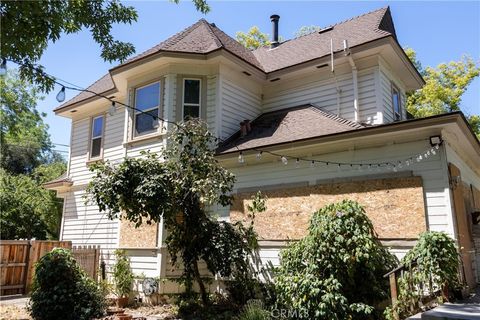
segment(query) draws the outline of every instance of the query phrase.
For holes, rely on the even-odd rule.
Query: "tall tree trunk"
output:
[[[195,279],[197,282],[198,283],[201,295],[202,301],[205,306],[208,305],[208,297],[206,289],[202,279],[201,278],[198,267],[198,261],[195,261],[193,264],[193,268]]]

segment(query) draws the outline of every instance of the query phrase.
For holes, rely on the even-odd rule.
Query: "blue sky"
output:
[[[131,25],[114,25],[113,32],[117,39],[133,43],[138,54],[192,24],[202,17],[215,24],[233,37],[237,31],[245,31],[255,24],[264,32],[270,33],[271,27],[269,16],[274,13],[280,15],[280,35],[287,39],[292,38],[296,30],[305,25],[327,26],[376,9],[390,5],[400,45],[414,48],[423,66],[435,66],[440,63],[459,59],[465,52],[472,56],[476,61],[480,61],[480,2],[440,1],[431,2],[423,1],[414,2],[406,1],[387,2],[375,1],[307,1],[210,1],[211,12],[206,15],[197,12],[190,0],[183,0],[177,5],[167,1],[124,1],[124,3],[135,7],[139,15],[137,22]],[[77,34],[65,36],[55,43],[50,44],[40,62],[45,66],[48,73],[85,88],[95,81],[115,65],[104,62],[100,57],[100,48],[92,39],[88,31],[83,31]],[[49,125],[53,143],[69,144],[70,134],[70,120],[56,116],[52,111],[58,104],[55,99],[56,90],[39,103],[39,109],[47,114],[46,120]],[[480,114],[480,81],[477,77],[463,97],[462,107],[468,114]],[[67,91],[67,100],[74,96],[77,92]]]

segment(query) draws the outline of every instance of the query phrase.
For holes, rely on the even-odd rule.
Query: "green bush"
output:
[[[293,243],[281,253],[281,262],[276,280],[276,287],[279,307],[294,311],[309,319],[374,319],[380,316],[381,312],[378,308],[379,304],[388,299],[388,281],[382,276],[396,266],[396,258],[383,247],[375,237],[372,224],[366,215],[364,209],[354,201],[345,200],[339,203],[328,205],[313,214],[307,236],[299,241]]]
[[[130,261],[124,250],[116,250],[115,253],[116,258],[116,262],[113,268],[113,273],[114,289],[115,293],[119,298],[124,297],[129,297],[130,292],[131,292],[134,279],[134,275],[131,269],[130,265]]]
[[[42,257],[36,265],[29,310],[33,319],[38,320],[63,319],[64,320],[86,320],[103,315],[105,308],[105,301],[99,289],[94,281],[82,270],[73,257],[70,251],[66,249],[56,248]]]
[[[402,276],[398,279],[398,301],[384,312],[387,319],[395,319],[394,313],[397,313],[400,317],[405,318],[419,311],[420,311],[421,297],[431,295],[442,299],[442,288],[456,289],[460,287],[458,268],[460,262],[458,252],[454,240],[449,236],[442,232],[429,231],[420,235],[419,239],[415,247],[410,250],[402,260],[402,264],[406,266],[410,266],[411,272],[404,272]]]
[[[240,314],[236,319],[237,320],[268,320],[272,318],[270,312],[266,310],[265,309],[263,303],[259,300],[250,300],[244,307]]]

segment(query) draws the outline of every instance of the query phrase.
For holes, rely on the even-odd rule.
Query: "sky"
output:
[[[125,4],[135,7],[138,12],[138,21],[130,25],[113,25],[113,35],[119,40],[133,43],[137,53],[141,53],[185,28],[202,18],[214,23],[221,29],[234,38],[236,31],[246,31],[255,24],[262,32],[271,33],[270,14],[280,14],[279,33],[285,39],[293,38],[296,30],[303,26],[315,25],[324,27],[385,6],[390,6],[399,42],[404,47],[410,47],[417,51],[417,57],[424,67],[459,59],[464,53],[472,56],[476,61],[480,61],[480,1],[463,2],[459,1],[387,1],[262,1],[208,1],[212,11],[205,15],[196,11],[192,1],[182,0],[178,5],[168,1],[150,1],[121,1]],[[109,64],[101,59],[99,45],[92,39],[89,30],[84,30],[76,34],[62,36],[56,43],[50,43],[40,62],[50,74],[79,86],[86,88],[106,73],[118,63]],[[38,103],[39,110],[47,114],[46,121],[50,128],[51,139],[54,143],[68,145],[70,141],[70,119],[55,116],[52,110],[60,104],[55,99],[59,87]],[[468,114],[480,114],[480,79],[476,78],[463,97],[461,107]],[[67,90],[67,100],[78,93]],[[69,150],[65,146],[56,145],[58,150]]]

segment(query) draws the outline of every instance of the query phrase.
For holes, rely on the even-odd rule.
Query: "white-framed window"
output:
[[[392,82],[392,91],[391,89],[392,95],[392,101],[393,115],[393,119],[394,121],[398,121],[402,119],[401,100],[401,96],[400,91]]]
[[[159,124],[158,117],[160,113],[161,89],[161,82],[155,82],[135,89],[135,108],[133,116],[133,123],[134,137],[139,136],[157,131]]]
[[[105,119],[104,115],[100,115],[92,118],[91,125],[91,133],[90,150],[89,157],[90,159],[101,158],[103,149],[103,139],[104,131]]]
[[[182,116],[184,120],[190,118],[199,118],[201,113],[201,79],[189,78],[184,78],[183,81],[183,99]]]

